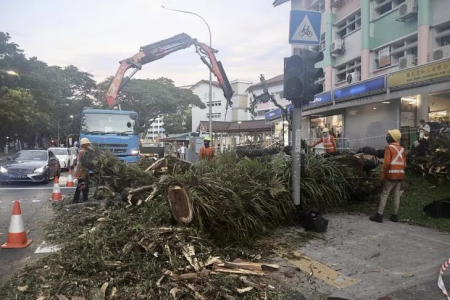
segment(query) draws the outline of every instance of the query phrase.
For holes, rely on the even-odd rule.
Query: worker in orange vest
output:
[[[198,160],[200,161],[206,159],[210,161],[214,158],[215,152],[214,148],[210,147],[210,139],[209,137],[205,137],[204,140],[204,147],[200,148],[198,156]]]
[[[398,222],[398,212],[400,204],[401,190],[401,186],[405,176],[406,160],[406,156],[405,149],[399,144],[402,134],[397,128],[393,130],[389,130],[386,139],[388,146],[386,146],[384,154],[384,160],[381,173],[381,180],[383,181],[383,185],[378,211],[375,215],[370,217],[371,221],[382,223],[383,221],[383,214],[387,200],[391,191],[394,190],[394,209],[393,213],[390,217],[390,220],[394,222]]]
[[[311,147],[315,147],[317,145],[321,143],[323,143],[325,152],[328,153],[336,152],[336,142],[335,138],[331,135],[330,136],[329,130],[328,128],[324,128],[322,131],[323,136],[318,140],[311,145]]]

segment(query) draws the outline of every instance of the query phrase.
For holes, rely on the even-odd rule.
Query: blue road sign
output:
[[[290,44],[301,44],[316,45],[320,44],[321,24],[321,12],[315,11],[310,11],[292,10],[290,16],[289,41]]]

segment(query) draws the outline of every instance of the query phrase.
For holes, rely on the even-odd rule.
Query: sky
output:
[[[258,84],[259,74],[264,74],[267,79],[283,73],[283,58],[290,55],[291,48],[288,42],[289,16],[290,4],[284,4],[275,8],[272,6],[273,0],[88,0],[0,0],[0,31],[8,32],[16,43],[24,50],[27,57],[35,57],[51,65],[65,66],[74,65],[81,70],[93,74],[95,79],[100,82],[107,77],[115,74],[119,66],[119,61],[129,57],[138,52],[140,47],[184,32],[204,43],[209,44],[208,29],[201,19],[192,15],[165,10],[161,6],[181,10],[187,10],[199,14],[209,23],[212,34],[212,46],[219,51],[216,56],[223,64],[229,80],[247,80]],[[209,74],[208,68],[202,63],[193,46],[171,54],[160,60],[147,64],[133,78],[153,78],[166,77],[172,79],[177,86],[189,85],[208,78]]]

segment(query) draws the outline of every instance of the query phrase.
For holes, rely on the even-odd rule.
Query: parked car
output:
[[[61,167],[63,169],[68,169],[70,168],[71,160],[71,155],[68,149],[67,148],[59,147],[54,147],[47,149],[54,153],[58,159]]]
[[[48,183],[50,179],[60,175],[61,169],[59,161],[53,152],[49,150],[20,150],[12,158],[8,158],[5,164],[0,166],[0,183],[15,182],[39,182]]]

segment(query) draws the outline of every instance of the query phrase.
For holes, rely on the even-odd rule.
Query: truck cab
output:
[[[107,149],[114,153],[118,158],[126,163],[137,163],[139,160],[139,133],[138,115],[136,111],[112,110],[89,108],[84,108],[81,117],[81,122],[80,139],[85,137],[89,139],[92,144],[97,144],[100,148]]]

